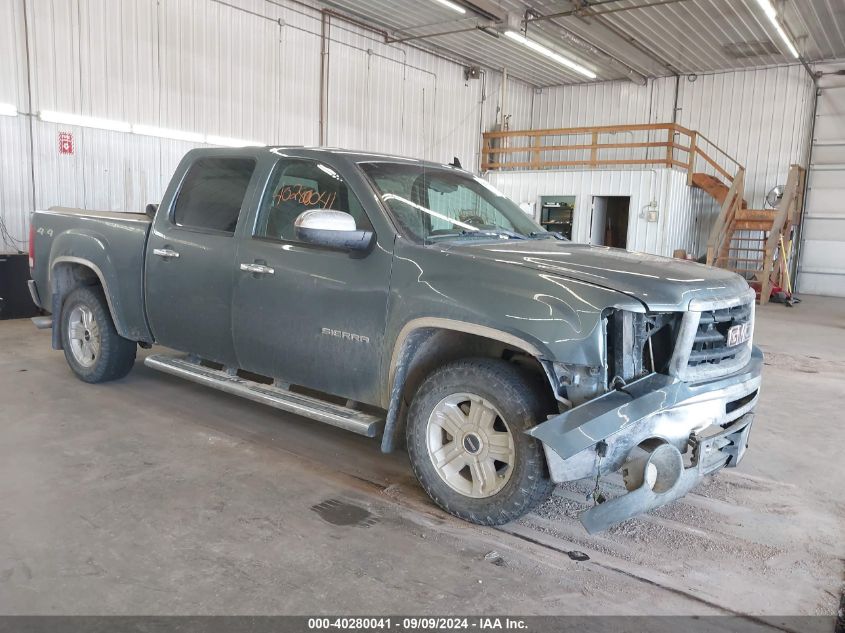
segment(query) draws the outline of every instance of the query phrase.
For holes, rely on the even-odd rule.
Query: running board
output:
[[[381,430],[384,420],[380,417],[297,393],[276,385],[268,385],[244,379],[233,373],[209,368],[183,357],[175,357],[164,355],[151,355],[146,357],[144,364],[151,368],[282,410],[306,417],[368,437],[376,437]]]

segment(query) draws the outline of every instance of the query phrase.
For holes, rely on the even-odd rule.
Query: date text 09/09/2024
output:
[[[388,617],[363,617],[309,618],[307,625],[309,630],[349,629],[354,630],[458,630],[527,630],[528,626],[524,619],[520,618],[500,617],[480,617],[404,617],[400,619]]]

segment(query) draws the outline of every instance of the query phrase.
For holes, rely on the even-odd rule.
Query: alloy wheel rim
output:
[[[428,453],[436,472],[449,487],[463,495],[473,498],[487,498],[501,491],[510,479],[515,465],[516,453],[512,434],[502,415],[492,403],[478,395],[469,393],[456,393],[448,396],[435,405],[428,419],[426,438]]]
[[[91,309],[83,305],[77,305],[70,312],[68,323],[68,333],[70,348],[75,360],[84,367],[91,367],[96,361],[100,351],[101,343],[99,329]]]

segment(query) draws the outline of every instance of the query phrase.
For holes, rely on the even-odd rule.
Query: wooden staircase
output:
[[[743,197],[745,172],[742,167],[733,178],[729,187],[715,177],[702,173],[692,174],[691,184],[704,190],[721,204],[721,210],[709,237],[707,251],[707,263],[734,271],[747,279],[756,288],[761,305],[769,301],[773,282],[783,286],[781,279],[788,272],[786,259],[780,251],[781,245],[790,243],[799,220],[802,203],[805,170],[797,165],[791,165],[784,194],[776,209],[749,209]]]
[[[717,177],[703,172],[696,172],[692,174],[690,184],[695,187],[702,189],[714,198],[719,204],[723,204],[725,199],[730,191],[730,187]],[[742,203],[742,207],[747,209],[747,203],[743,198]]]

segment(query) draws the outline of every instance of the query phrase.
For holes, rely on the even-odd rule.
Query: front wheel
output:
[[[96,286],[82,286],[72,291],[63,304],[61,315],[61,333],[64,352],[67,362],[77,377],[86,382],[97,383],[118,379],[126,376],[134,364],[137,348],[136,343],[120,336],[116,330],[102,289]]]
[[[546,398],[524,372],[514,365],[501,360],[480,358],[453,362],[437,370],[426,379],[413,399],[408,415],[407,445],[415,475],[430,497],[447,512],[474,523],[486,525],[499,525],[517,519],[546,499],[554,487],[548,477],[542,447],[538,441],[523,432],[549,413]]]

